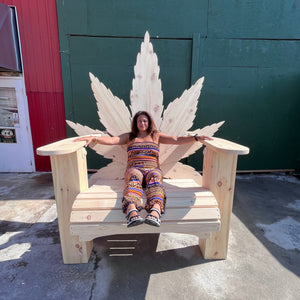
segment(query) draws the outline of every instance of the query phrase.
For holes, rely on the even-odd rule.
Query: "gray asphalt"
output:
[[[197,238],[191,235],[173,234],[161,234],[112,236],[96,239],[89,263],[78,265],[64,265],[62,261],[51,173],[0,173],[0,299],[81,299],[248,299],[279,300],[300,299],[300,180],[293,176],[280,173],[276,174],[246,174],[237,176],[229,245],[229,253],[227,260],[203,260],[199,250]],[[121,246],[133,249],[113,249]]]

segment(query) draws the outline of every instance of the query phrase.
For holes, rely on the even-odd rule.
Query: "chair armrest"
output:
[[[206,140],[202,142],[206,147],[214,151],[214,152],[223,153],[234,154],[241,155],[245,155],[249,153],[249,148],[241,145],[224,139],[213,137],[213,140]]]
[[[43,156],[61,155],[75,152],[84,146],[87,143],[84,141],[74,142],[74,140],[78,137],[72,137],[74,138],[69,138],[58,141],[41,147],[37,148],[37,154]]]

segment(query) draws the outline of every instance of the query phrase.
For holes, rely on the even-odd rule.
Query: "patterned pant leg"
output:
[[[145,177],[146,185],[145,193],[147,198],[147,202],[146,203],[145,208],[149,213],[151,208],[152,208],[154,204],[159,204],[161,209],[161,213],[164,213],[165,211],[166,196],[162,181],[163,177],[162,173],[160,169],[155,169],[148,172]]]
[[[136,208],[140,211],[143,207],[143,203],[142,199],[143,191],[142,185],[143,179],[143,174],[138,170],[134,168],[130,168],[126,170],[124,178],[125,182],[125,187],[123,192],[122,207],[124,213],[125,213],[129,204],[135,204]]]

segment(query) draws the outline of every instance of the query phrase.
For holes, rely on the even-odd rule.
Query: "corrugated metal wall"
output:
[[[34,150],[38,147],[65,137],[65,122],[64,103],[60,59],[57,21],[56,4],[55,0],[24,0],[20,1],[8,0],[2,2],[8,5],[16,6],[18,19],[22,54],[26,89]],[[49,157],[43,157],[35,155],[36,171],[50,171]]]

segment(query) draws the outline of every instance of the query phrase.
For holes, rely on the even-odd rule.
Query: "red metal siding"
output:
[[[46,144],[66,137],[64,105],[62,79],[59,49],[59,44],[56,5],[56,0],[3,0],[0,2],[10,5],[16,6],[19,26],[24,73],[29,112],[34,151],[36,152],[36,148]],[[49,158],[37,156],[35,152],[35,162],[37,171],[50,171],[50,165]]]

